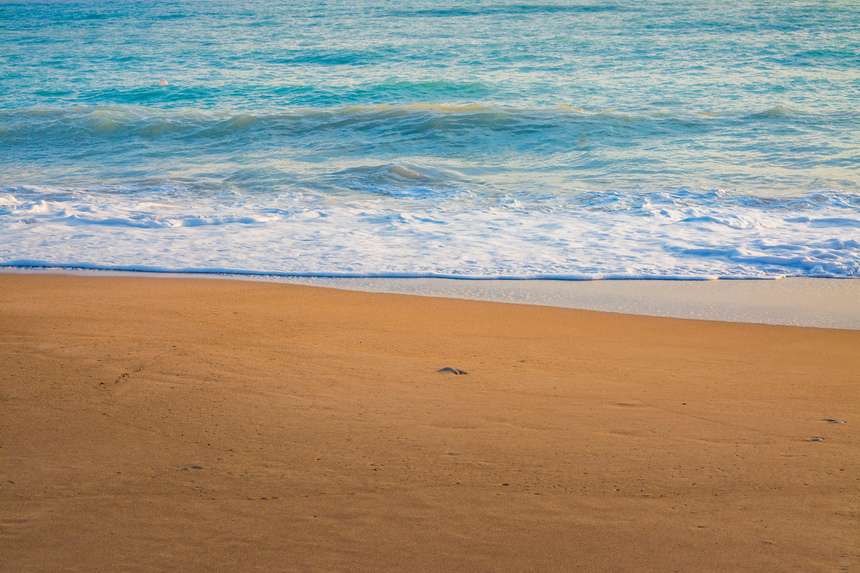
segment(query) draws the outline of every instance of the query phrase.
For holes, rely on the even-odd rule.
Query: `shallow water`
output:
[[[749,3],[736,1],[534,3],[394,1],[294,2],[0,2],[0,78],[0,264],[301,275],[576,278],[771,278],[783,276],[858,277],[860,271],[860,5],[850,1]]]

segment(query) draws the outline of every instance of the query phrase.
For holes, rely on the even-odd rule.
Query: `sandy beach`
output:
[[[272,283],[198,279],[0,274],[0,571],[92,571],[860,571],[860,331],[660,318],[538,306],[351,291]],[[448,366],[468,373],[438,372]]]

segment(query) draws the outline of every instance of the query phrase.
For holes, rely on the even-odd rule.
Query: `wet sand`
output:
[[[483,280],[424,278],[356,278],[284,277],[275,280],[292,283],[370,292],[380,292],[516,303],[642,315],[708,320],[860,330],[860,280],[793,277],[771,280],[597,280],[591,281],[537,280]]]
[[[0,565],[3,571],[676,571],[856,571],[860,566],[860,431],[860,331],[682,320],[523,305],[347,291],[260,282],[5,274],[0,277]],[[445,367],[465,370],[466,376],[437,371]]]

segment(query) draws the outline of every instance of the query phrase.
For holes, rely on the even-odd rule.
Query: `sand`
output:
[[[348,291],[261,282],[4,274],[0,284],[0,570],[20,571],[859,571],[860,564],[860,331],[684,320],[521,305]],[[445,367],[465,370],[467,376],[436,371]]]
[[[258,279],[370,292],[382,292],[502,302],[508,302],[654,316],[735,322],[743,322],[860,330],[860,280],[789,277],[773,280],[528,280],[474,280],[431,278],[337,278],[315,277],[258,277]]]

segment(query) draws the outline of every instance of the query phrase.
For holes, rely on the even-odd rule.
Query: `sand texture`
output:
[[[353,292],[259,282],[0,274],[0,570],[5,571],[595,571],[860,571],[860,332],[642,317],[543,307]],[[446,366],[469,373],[437,372]]]

